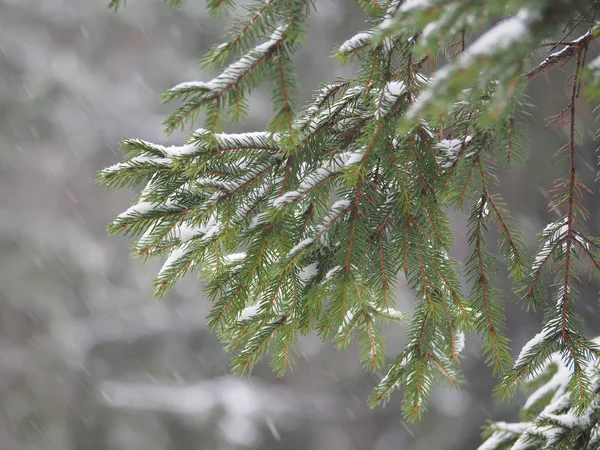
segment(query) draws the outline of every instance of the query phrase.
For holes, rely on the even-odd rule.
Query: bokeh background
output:
[[[174,105],[160,105],[159,93],[179,82],[211,77],[200,70],[197,60],[222,34],[226,23],[206,16],[203,0],[186,0],[180,10],[171,10],[158,0],[132,0],[117,14],[106,9],[107,0],[0,0],[0,450],[205,450],[246,449],[379,450],[474,449],[480,442],[480,427],[489,419],[515,420],[522,395],[513,404],[502,404],[490,397],[495,382],[489,369],[480,361],[478,337],[469,337],[463,362],[464,378],[460,392],[437,386],[422,424],[406,424],[400,416],[400,393],[385,408],[369,409],[365,399],[382,374],[368,375],[362,370],[355,347],[341,353],[312,336],[300,341],[296,369],[278,380],[265,363],[258,365],[252,377],[234,377],[229,374],[229,358],[213,335],[206,333],[204,317],[208,309],[201,282],[191,275],[160,303],[150,297],[150,280],[160,266],[160,260],[143,265],[129,258],[129,242],[123,237],[107,237],[106,227],[111,218],[128,207],[134,193],[108,190],[94,184],[97,171],[122,159],[117,143],[125,135],[162,143],[181,144],[186,136],[180,133],[166,139],[160,124]],[[533,251],[536,231],[554,218],[547,212],[548,193],[554,178],[565,170],[554,165],[553,154],[567,139],[562,131],[543,131],[545,118],[560,111],[567,102],[565,82],[569,66],[533,83],[531,90],[532,116],[524,132],[531,144],[531,156],[525,166],[502,176],[502,191]],[[297,55],[301,97],[306,101],[320,82],[353,73],[354,67],[341,67],[330,55],[335,46],[366,26],[364,14],[349,0],[316,0],[318,12],[312,16],[306,45]],[[578,111],[581,140],[578,167],[595,194],[586,197],[592,216],[590,231],[598,236],[597,187],[592,186],[595,174],[594,113],[582,99]],[[508,332],[516,349],[539,331],[541,316],[520,310],[503,274],[499,282],[506,288]],[[577,306],[586,318],[590,335],[599,333],[596,281],[586,282]],[[252,114],[240,130],[262,130],[271,112],[266,91],[259,91],[252,99]],[[454,257],[465,258],[465,213],[455,214],[457,241]],[[393,326],[387,331],[390,358],[402,348],[405,329]],[[414,296],[399,284],[396,308],[410,312]]]

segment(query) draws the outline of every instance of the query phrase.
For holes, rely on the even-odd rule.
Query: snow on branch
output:
[[[399,12],[407,12],[416,9],[425,9],[431,7],[433,3],[431,0],[407,0],[403,2],[399,8]]]
[[[362,48],[369,46],[371,42],[373,35],[373,31],[365,31],[358,33],[351,38],[347,40],[340,46],[338,50],[340,54],[345,56],[350,54]]]
[[[539,75],[544,73],[551,68],[557,65],[563,65],[580,51],[580,49],[588,45],[592,40],[596,39],[598,35],[589,31],[571,42],[564,43],[565,47],[559,51],[549,55],[535,68],[528,72],[526,75],[528,79],[532,79]]]
[[[231,88],[251,71],[269,55],[283,40],[287,25],[279,25],[271,35],[269,39],[257,46],[237,61],[229,66],[217,77],[207,82],[196,81],[180,83],[166,92],[166,98],[184,97],[199,92],[209,92],[208,96],[212,98],[218,97]]]
[[[389,81],[384,86],[381,97],[379,107],[375,113],[375,117],[378,118],[386,116],[395,106],[402,96],[407,93],[406,84],[402,81]]]
[[[281,208],[287,205],[295,202],[309,193],[325,181],[339,173],[342,168],[348,165],[356,163],[361,160],[356,156],[362,154],[351,152],[345,152],[330,159],[325,165],[321,166],[305,175],[297,190],[290,191],[283,194],[272,201],[272,206],[276,208]]]
[[[155,295],[162,295],[192,267],[209,280],[207,288],[213,303],[208,322],[230,348],[243,351],[234,359],[233,370],[249,370],[265,353],[273,352],[273,368],[282,373],[288,365],[298,331],[316,329],[325,335],[340,329],[344,343],[357,330],[361,358],[373,370],[383,362],[378,326],[384,317],[398,322],[404,317],[387,302],[399,272],[418,295],[407,342],[370,399],[372,404],[386,402],[391,391],[404,385],[404,418],[416,421],[426,409],[426,398],[438,377],[456,384],[458,367],[456,355],[464,346],[464,333],[474,329],[487,337],[483,347],[489,363],[506,370],[499,393],[507,396],[521,379],[536,375],[555,351],[563,351],[564,364],[573,368],[566,392],[554,374],[552,388],[559,394],[530,435],[552,443],[562,428],[588,426],[569,416],[568,394],[583,393],[578,407],[588,407],[595,375],[585,367],[600,350],[586,338],[575,306],[577,283],[585,267],[600,271],[600,242],[582,231],[587,212],[580,201],[584,186],[575,176],[575,105],[588,44],[595,36],[593,11],[582,13],[580,24],[592,30],[562,47],[525,76],[521,71],[542,39],[578,21],[567,1],[492,3],[431,0],[358,1],[369,16],[370,29],[351,36],[338,48],[337,57],[343,62],[360,54],[357,75],[324,84],[306,108],[300,110],[294,98],[298,91],[292,57],[303,35],[311,7],[303,0],[267,0],[249,5],[245,16],[235,22],[227,43],[214,46],[204,59],[204,66],[225,66],[212,80],[181,83],[164,93],[164,100],[180,99],[184,103],[165,121],[167,133],[204,115],[206,127],[190,134],[186,145],[167,147],[140,140],[125,140],[126,160],[103,170],[99,180],[113,187],[145,185],[135,204],[113,221],[109,231],[142,236],[135,248],[139,257],[168,254],[155,282]],[[568,150],[573,169],[557,183],[553,209],[569,209],[569,214],[545,229],[531,271],[525,269],[524,245],[501,198],[492,191],[500,183],[496,171],[498,149],[510,161],[520,148],[515,129],[522,101],[519,96],[526,81],[573,56],[578,57],[571,102],[571,126]],[[511,370],[508,336],[504,334],[504,297],[494,282],[497,258],[486,246],[487,229],[496,226],[499,246],[513,280],[524,281],[525,301],[547,306],[542,273],[547,266],[556,278],[556,305],[549,307],[542,331],[525,346]],[[461,293],[461,266],[448,256],[454,235],[446,205],[471,203],[468,240],[473,250],[465,268],[471,293]],[[271,83],[270,97],[274,113],[264,132],[224,133],[248,111],[252,91],[266,81]],[[112,401],[123,405],[146,401],[164,409],[186,401],[184,389],[176,392],[177,402],[151,388],[111,384]],[[517,442],[526,431],[505,423],[493,431],[497,443]],[[202,388],[189,394],[211,408],[219,403],[216,393]],[[546,401],[549,387],[537,392],[532,404]],[[435,55],[446,55],[442,69],[435,69]],[[492,26],[490,21],[507,14],[512,16]],[[467,32],[480,36],[469,46]],[[215,9],[220,0],[208,1]]]
[[[407,118],[414,119],[422,116],[423,110],[435,101],[437,91],[443,91],[450,78],[462,70],[474,65],[480,58],[493,59],[494,55],[499,55],[509,51],[516,44],[532,34],[531,29],[533,24],[541,19],[539,12],[523,8],[514,16],[499,23],[484,33],[454,60],[435,73],[429,86],[419,95],[414,103],[407,112]],[[500,66],[495,70],[503,70]]]
[[[162,95],[163,100],[168,102],[174,99],[180,99],[185,102],[165,120],[166,130],[169,134],[189,120],[194,120],[202,109],[206,112],[206,122],[208,127],[214,131],[219,128],[219,124],[226,119],[228,109],[236,117],[240,118],[247,108],[246,96],[263,82],[269,68],[273,69],[273,55],[281,53],[284,42],[288,24],[284,24],[276,27],[268,40],[256,46],[250,50],[238,60],[225,68],[221,74],[209,81],[195,81],[181,83],[166,91]]]

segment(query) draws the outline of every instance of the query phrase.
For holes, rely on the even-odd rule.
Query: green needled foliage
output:
[[[484,435],[485,441],[478,450],[523,449],[557,449],[574,450],[587,449],[592,450],[600,448],[600,434],[598,426],[600,407],[600,372],[597,364],[586,364],[582,370],[582,374],[588,381],[590,399],[584,407],[574,399],[570,391],[573,389],[572,376],[573,368],[567,364],[562,351],[551,353],[545,353],[544,361],[524,385],[531,393],[521,411],[522,421],[517,423],[491,422],[485,428]],[[548,351],[547,347],[544,343],[545,333],[540,333],[535,339],[536,344],[527,347],[518,359],[527,358],[531,352]],[[590,358],[589,353],[585,358]],[[595,339],[596,345],[599,339]]]
[[[576,151],[575,104],[581,92],[581,76],[587,77],[590,96],[598,98],[599,62],[586,66],[587,45],[597,36],[595,21],[600,6],[593,0],[424,0],[360,1],[371,28],[347,39],[334,54],[343,63],[355,61],[360,65],[355,77],[324,83],[307,106],[298,104],[293,58],[303,39],[308,15],[318,12],[318,5],[308,0],[268,0],[247,4],[239,14],[234,1],[208,0],[210,14],[233,14],[226,42],[215,46],[202,58],[202,66],[219,71],[213,80],[181,83],[162,94],[165,101],[179,100],[181,105],[164,121],[167,133],[203,118],[205,126],[190,133],[186,145],[167,147],[136,139],[124,139],[125,161],[100,171],[99,182],[114,188],[145,186],[133,206],[115,218],[108,231],[139,237],[133,251],[141,258],[169,255],[154,282],[154,294],[162,298],[182,276],[193,270],[205,277],[212,306],[207,327],[218,332],[225,346],[236,353],[232,366],[236,373],[247,373],[267,352],[272,355],[272,369],[280,375],[292,364],[298,335],[315,332],[344,349],[356,338],[366,370],[375,371],[385,366],[385,348],[381,330],[387,322],[405,322],[407,315],[395,310],[394,287],[402,275],[417,297],[408,325],[408,344],[386,368],[370,399],[372,405],[386,402],[394,390],[404,387],[404,417],[416,421],[425,410],[430,389],[440,380],[456,386],[465,331],[481,334],[485,359],[501,377],[498,395],[511,395],[518,381],[544,373],[554,363],[564,374],[562,411],[596,411],[598,345],[585,337],[582,318],[577,311],[577,290],[583,269],[600,270],[600,241],[585,232],[588,214],[581,202],[586,189],[575,170]],[[520,132],[526,101],[523,92],[529,80],[572,59],[575,63],[570,102],[552,123],[568,128],[568,140],[556,155],[566,174],[556,182],[550,207],[562,217],[540,232],[540,248],[532,264],[527,263],[522,237],[498,192],[498,172],[523,162],[525,145]],[[504,326],[504,305],[498,279],[508,276],[515,282],[527,308],[546,308],[542,332],[527,345],[513,367]],[[265,132],[224,133],[231,123],[243,121],[248,111],[247,95],[267,82],[274,114]],[[449,256],[454,238],[449,219],[451,208],[467,208],[469,253],[463,269]],[[522,427],[512,434],[495,424],[490,428],[492,437],[502,434],[511,444],[530,432]],[[548,298],[542,275],[547,268],[554,277],[552,298]],[[540,65],[534,61],[539,48],[551,49]],[[496,232],[498,252],[491,249],[489,229]],[[504,258],[509,273],[503,273],[497,254]],[[531,428],[546,423],[541,416],[531,422]],[[122,2],[112,1],[109,6],[117,9]],[[463,275],[469,289],[460,287]]]

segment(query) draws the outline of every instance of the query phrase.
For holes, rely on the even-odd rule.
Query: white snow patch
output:
[[[400,81],[389,81],[384,87],[382,92],[380,104],[375,113],[375,117],[378,118],[385,115],[389,113],[390,111],[399,100],[402,95],[406,92],[406,86],[404,82]]]
[[[251,219],[248,229],[251,230],[255,228],[260,225],[264,224],[267,220],[268,219],[265,213],[259,213]]]
[[[289,191],[277,198],[272,202],[272,205],[276,208],[280,208],[296,200],[300,195],[301,194],[297,191]]]
[[[306,282],[312,278],[317,275],[317,263],[313,263],[301,269],[298,275],[299,279],[304,282]]]
[[[534,346],[544,341],[552,332],[551,328],[545,327],[541,332],[536,334],[533,338],[524,345],[514,366],[515,368],[523,364],[526,356],[531,350]]]
[[[293,257],[294,255],[304,249],[310,245],[315,241],[311,238],[307,238],[302,240],[292,248],[289,252],[287,256],[289,258]]]
[[[453,166],[457,159],[460,151],[463,147],[465,145],[472,140],[472,135],[468,135],[461,139],[445,139],[437,143],[436,147],[442,151],[442,155],[440,157],[436,158],[438,163],[442,169],[448,169]]]
[[[161,149],[167,157],[172,158],[170,157],[187,156],[195,153],[199,150],[195,145],[191,144],[180,146],[173,146],[165,147],[161,146]]]
[[[448,77],[455,71],[468,66],[477,58],[483,56],[492,56],[513,46],[531,33],[530,24],[540,17],[539,12],[528,9],[522,7],[516,15],[497,24],[481,36],[462,53],[458,57],[455,62],[445,66],[437,72],[429,88],[422,92],[407,112],[407,118],[413,119],[419,116],[422,110],[433,98],[433,94],[439,85],[443,85]],[[415,2],[419,4],[429,3],[429,0],[413,0],[406,3],[402,7],[407,7]]]
[[[186,82],[182,82],[171,88],[171,90],[184,90],[196,88],[207,89],[211,90],[210,89],[207,82],[195,81],[190,81]]]
[[[391,81],[386,84],[384,90],[384,95],[391,98],[390,102],[394,100],[405,92],[406,92],[406,84],[402,81]]]
[[[209,228],[207,230],[202,239],[203,241],[207,241],[215,235],[219,233],[222,228],[222,224],[217,222]]]
[[[267,142],[278,141],[278,135],[267,132],[247,132],[245,133],[236,133],[232,134],[220,133],[214,135],[220,147],[227,148],[248,147],[249,151],[253,147],[261,147]]]
[[[473,136],[468,135],[462,139],[447,139],[443,140],[436,144],[436,147],[444,151],[447,157],[455,159],[460,148],[465,144],[471,141]]]
[[[137,165],[146,163],[150,163],[160,165],[166,165],[170,163],[170,159],[166,158],[161,158],[156,156],[140,155],[132,158],[126,161],[112,165],[104,169],[103,168],[103,173],[108,174],[119,170],[125,168],[131,168]]]
[[[433,6],[431,0],[406,0],[399,8],[400,13],[401,12],[405,12],[416,9],[425,9],[430,7]]]
[[[573,46],[571,45],[567,45],[562,49],[557,52],[551,54],[540,63],[540,66],[545,64],[550,60],[561,56],[564,53],[570,50]],[[600,57],[595,58],[588,66],[591,69],[595,69],[600,68]],[[590,30],[583,35],[573,41],[572,41],[574,45],[586,39],[592,34]]]
[[[192,88],[199,88],[208,90],[217,93],[228,89],[236,83],[240,77],[253,67],[257,62],[260,59],[282,40],[283,34],[287,28],[287,25],[277,27],[271,35],[269,40],[259,45],[226,68],[219,76],[207,82],[201,82],[197,81],[181,83],[172,88],[171,91],[186,90]]]
[[[247,320],[258,314],[259,310],[259,309],[258,305],[250,305],[245,308],[241,311],[239,315],[238,320]]]
[[[456,354],[460,354],[463,350],[465,345],[465,333],[462,331],[460,331],[455,334],[454,343],[454,350]]]
[[[206,228],[199,226],[192,226],[184,223],[178,226],[175,234],[176,234],[179,239],[182,243],[186,242],[195,237],[206,232]]]
[[[323,282],[330,280],[335,274],[341,270],[341,266],[335,266],[327,272],[324,278]]]
[[[512,423],[498,422],[494,424],[496,430],[483,444],[479,446],[477,450],[495,450],[499,445],[524,433],[531,424],[530,422]],[[516,447],[512,446],[510,450],[514,450]]]
[[[373,35],[372,31],[367,31],[363,32],[359,32],[351,38],[345,41],[339,48],[339,52],[344,53],[349,53],[356,49],[367,45],[370,41]]]
[[[361,162],[363,157],[364,157],[364,153],[362,152],[353,152],[349,154],[348,158],[345,162],[344,166],[349,166]]]
[[[227,255],[224,256],[223,259],[226,264],[230,264],[241,261],[242,260],[246,257],[246,253],[244,252],[238,252],[240,253],[235,253]]]
[[[532,20],[539,17],[539,13],[535,13],[527,9],[521,9],[515,16],[501,22],[490,29],[468,47],[466,52],[461,55],[461,59],[469,59],[475,56],[494,54],[498,49],[504,49],[509,47],[530,33],[529,25]]]
[[[480,198],[478,201],[477,205],[482,208],[482,212],[481,214],[483,218],[487,217],[489,214],[489,208],[487,204],[488,202],[483,200],[483,198]],[[483,206],[482,204],[483,202]]]
[[[137,215],[143,215],[155,209],[160,204],[151,202],[141,202],[132,206],[122,213],[118,215],[119,219],[135,217]]]
[[[158,278],[164,273],[169,270],[182,258],[188,253],[189,248],[189,244],[184,244],[180,246],[173,249],[170,253],[167,259],[164,263],[158,274]]]

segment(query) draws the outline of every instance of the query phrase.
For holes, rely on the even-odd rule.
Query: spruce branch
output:
[[[183,102],[165,121],[167,134],[204,116],[205,128],[190,132],[186,145],[167,147],[136,139],[124,139],[125,160],[100,172],[98,181],[114,188],[145,186],[131,207],[114,219],[108,231],[138,237],[133,249],[138,258],[167,257],[154,282],[154,296],[164,296],[177,280],[194,269],[207,279],[206,291],[212,304],[207,319],[233,357],[233,371],[248,374],[265,354],[272,354],[271,367],[279,376],[292,366],[298,335],[316,332],[323,340],[331,336],[338,348],[346,348],[354,338],[364,367],[371,372],[385,366],[384,323],[404,323],[407,314],[395,310],[394,288],[401,272],[416,298],[408,327],[408,344],[386,368],[369,401],[372,406],[386,402],[393,391],[403,389],[403,415],[416,421],[427,408],[427,398],[435,382],[459,385],[459,355],[464,345],[464,333],[475,331],[483,336],[483,353],[496,372],[506,369],[510,360],[502,294],[496,283],[499,265],[496,253],[488,247],[488,230],[496,228],[498,252],[504,257],[511,280],[520,283],[525,306],[541,307],[547,300],[543,271],[550,271],[555,289],[553,303],[546,310],[541,332],[523,348],[514,366],[505,371],[496,394],[510,396],[520,381],[558,367],[549,384],[558,391],[540,414],[532,408],[548,399],[549,387],[542,389],[528,407],[528,425],[494,424],[488,431],[488,449],[511,446],[590,445],[597,440],[597,421],[578,419],[597,409],[597,343],[586,338],[576,304],[584,268],[594,275],[600,268],[600,241],[584,231],[590,215],[582,203],[587,188],[576,173],[575,102],[580,93],[588,44],[595,40],[596,1],[495,2],[371,0],[357,1],[369,17],[370,29],[349,37],[335,52],[341,63],[357,62],[355,76],[322,84],[306,107],[299,105],[294,60],[315,5],[308,0],[252,1],[233,22],[225,43],[214,46],[201,61],[204,68],[223,68],[212,80],[181,83],[163,93],[163,100]],[[541,232],[538,252],[530,268],[526,268],[525,245],[506,204],[497,192],[499,168],[523,161],[525,145],[521,130],[527,81],[574,58],[577,65],[570,80],[570,103],[547,124],[568,127],[568,142],[556,153],[557,161],[567,163],[569,173],[555,182],[550,207],[561,215]],[[252,91],[270,82],[269,97],[274,111],[265,131],[246,133],[217,132],[245,119]],[[460,265],[450,257],[454,238],[448,207],[469,207],[468,240],[471,247],[464,273],[470,286],[468,295],[462,294]],[[532,53],[550,38],[563,48],[532,68]],[[236,12],[234,0],[210,0],[206,5],[211,14]],[[568,35],[590,23],[590,30],[574,41]],[[437,70],[435,55],[444,53],[445,65]],[[473,32],[480,36],[467,45]]]
[[[261,81],[260,72],[264,73],[264,64],[269,61],[284,41],[288,25],[278,25],[271,34],[269,39],[248,52],[237,61],[228,66],[220,75],[208,82],[189,82],[181,83],[166,91],[162,96],[163,102],[168,102],[174,99],[184,100],[184,105],[178,108],[165,122],[166,132],[171,133],[189,119],[192,123],[202,108],[208,108],[207,128],[213,131],[217,130],[219,125],[219,110],[228,99],[224,96],[229,96],[229,101],[239,105],[238,89],[247,92],[252,91]],[[233,88],[234,93],[230,94]]]
[[[578,38],[571,42],[563,43],[564,48],[557,52],[550,55],[541,63],[535,68],[527,72],[526,77],[530,80],[546,72],[553,67],[557,65],[563,66],[565,63],[574,57],[578,57],[581,53],[582,49],[586,48],[586,46],[600,35],[595,32],[589,31]]]
[[[477,321],[476,329],[484,335],[484,353],[488,363],[492,365],[495,373],[503,371],[510,360],[507,338],[502,334],[504,326],[504,315],[499,291],[493,284],[490,279],[497,269],[495,259],[486,249],[484,230],[487,226],[489,219],[489,208],[487,204],[487,188],[482,186],[483,195],[473,208],[469,220],[468,243],[473,246],[473,251],[467,260],[467,266],[466,273],[472,283],[471,296],[471,301],[474,306],[481,314]],[[481,178],[483,184],[483,165],[480,161]]]
[[[586,246],[588,239],[583,238],[578,228],[581,221],[587,218],[588,214],[581,204],[585,187],[578,177],[575,164],[576,153],[575,134],[575,104],[579,90],[580,76],[583,47],[577,55],[577,62],[574,74],[571,80],[571,93],[569,107],[569,135],[568,143],[557,152],[559,160],[566,160],[568,168],[568,175],[556,181],[550,208],[557,211],[565,210],[562,219],[547,226],[542,235],[542,246],[532,267],[532,272],[528,277],[525,297],[532,301],[535,308],[543,299],[545,291],[539,286],[541,270],[547,265],[556,273],[557,292],[555,296],[556,308],[550,308],[546,314],[544,329],[523,350],[514,368],[504,376],[502,394],[507,394],[514,387],[514,383],[524,376],[531,376],[549,357],[548,352],[560,350],[562,357],[572,369],[569,379],[569,391],[574,407],[580,412],[588,406],[592,398],[590,394],[590,380],[584,369],[588,364],[596,358],[597,350],[594,343],[586,341],[583,335],[583,325],[580,317],[573,307],[577,285],[580,281],[579,253],[583,247],[583,253],[594,263],[595,259]]]
[[[276,0],[267,0],[256,10],[250,9],[248,18],[232,30],[232,37],[228,42],[214,46],[203,58],[202,63],[203,67],[215,68],[217,65],[225,62],[229,54],[235,54],[239,52],[244,42],[257,39],[257,35],[266,28],[272,15],[270,11],[276,2]],[[216,10],[230,2],[222,0],[212,0],[214,7],[209,6],[210,10]]]

